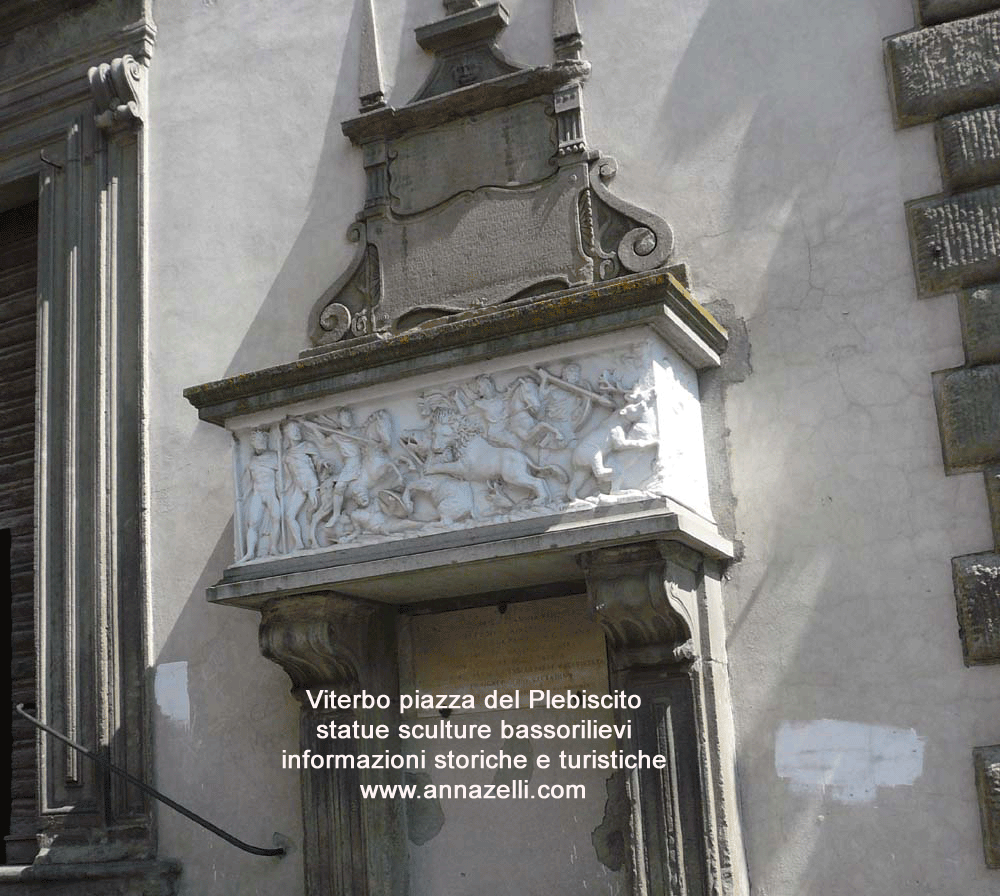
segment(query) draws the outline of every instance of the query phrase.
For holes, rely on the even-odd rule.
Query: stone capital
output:
[[[262,654],[282,667],[292,681],[294,695],[301,701],[307,688],[314,687],[346,689],[357,686],[365,662],[363,644],[367,623],[376,608],[371,604],[331,594],[315,594],[274,599],[263,606],[258,640]]]
[[[95,120],[99,129],[109,131],[124,127],[139,127],[144,119],[142,92],[143,66],[129,54],[88,69],[88,80],[95,103]]]
[[[697,573],[701,558],[697,553],[681,545],[665,541],[649,541],[601,549],[583,554],[578,558],[585,574],[591,613],[605,630],[618,664],[644,666],[687,661],[695,658],[698,644]]]

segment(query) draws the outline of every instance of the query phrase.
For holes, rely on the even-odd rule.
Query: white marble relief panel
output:
[[[574,511],[662,496],[671,497],[708,516],[703,442],[695,372],[658,341],[652,339],[598,352],[538,357],[440,380],[410,392],[354,402],[348,400],[235,431],[237,562],[242,562]]]

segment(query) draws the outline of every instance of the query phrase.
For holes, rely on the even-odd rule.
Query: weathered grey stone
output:
[[[328,591],[387,603],[406,604],[493,591],[499,582],[507,589],[527,588],[546,583],[580,580],[576,557],[580,551],[608,547],[628,539],[639,541],[657,538],[690,546],[707,557],[722,559],[732,558],[732,543],[719,535],[716,525],[668,499],[653,499],[577,512],[569,518],[561,514],[424,536],[413,539],[353,547],[334,553],[300,554],[267,562],[228,567],[222,580],[207,590],[211,601],[258,609],[269,599],[282,593]]]
[[[359,111],[363,113],[385,106],[385,99],[378,45],[378,38],[374,10],[371,0],[365,0],[361,7],[362,22],[359,53],[359,72],[358,81]]]
[[[986,553],[957,557],[952,560],[960,632],[967,666],[1000,663],[1000,554]]]
[[[391,207],[398,214],[412,214],[429,209],[462,192],[470,192],[484,186],[504,187],[508,188],[538,182],[550,176],[554,170],[549,161],[555,152],[555,130],[553,118],[546,113],[547,103],[538,99],[492,111],[472,118],[464,118],[431,131],[414,133],[391,142],[389,170],[392,186]]]
[[[991,868],[1000,868],[1000,745],[977,747],[973,752],[977,791],[979,801],[985,859],[987,866]]]
[[[716,366],[727,339],[726,330],[691,296],[670,269],[503,304],[496,308],[445,319],[441,323],[383,339],[346,343],[304,353],[300,361],[186,389],[184,395],[199,411],[200,418],[223,426],[225,419],[255,411],[434,370],[647,323],[670,343],[684,359],[700,370]]]
[[[994,548],[1000,552],[1000,467],[994,467],[984,471],[984,476],[994,540]]]
[[[964,368],[934,373],[934,386],[946,469],[950,472],[979,469],[1000,459],[1000,365],[990,365],[970,369]]]
[[[942,173],[946,185],[952,189],[963,189],[1000,180],[1000,106],[992,106],[946,117],[937,122],[936,129]]]
[[[552,67],[541,67],[524,70],[466,87],[461,90],[430,97],[399,108],[388,106],[342,122],[342,132],[358,145],[372,139],[395,137],[417,129],[432,127],[460,117],[511,105],[518,102],[547,94],[586,78],[590,72],[590,64],[577,60],[565,60]]]
[[[917,12],[921,23],[925,25],[935,24],[963,17],[974,15],[998,8],[1000,4],[995,0],[916,0]]]
[[[976,365],[1000,362],[1000,284],[962,291],[959,295],[959,306],[966,357],[968,365]]]
[[[948,197],[932,197],[907,203],[907,216],[919,292],[923,295],[931,295],[1000,278],[1000,187],[989,187]]]
[[[391,697],[393,706],[398,704],[398,661],[393,613],[364,601],[354,601],[327,594],[285,596],[263,606],[259,634],[261,652],[287,672],[302,708],[300,719],[300,742],[302,749],[325,754],[330,742],[318,736],[318,723],[385,725],[394,731],[399,718],[394,709],[330,709],[312,706],[306,694],[310,688],[346,691],[358,687]],[[406,889],[405,832],[405,806],[399,799],[361,800],[359,785],[400,784],[403,776],[394,770],[360,770],[350,766],[330,770],[306,768],[301,771],[306,896],[338,896],[345,893],[379,896],[404,896]],[[340,742],[339,750],[358,754],[375,746],[399,752],[399,741],[394,736],[387,740],[359,739]]]
[[[0,866],[0,892],[14,896],[173,896],[180,873],[180,864],[172,861],[138,861],[77,864],[63,864],[20,866]]]
[[[901,127],[929,121],[940,116],[997,102],[1000,98],[1000,54],[996,51],[1000,40],[1000,12],[990,12],[985,14],[897,35],[886,40],[886,56],[897,120]]]

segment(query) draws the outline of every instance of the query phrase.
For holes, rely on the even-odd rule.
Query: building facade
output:
[[[995,663],[1000,661],[1000,383],[996,4],[985,0],[645,3],[304,0],[233,5],[223,0],[24,2],[0,2],[0,371],[4,380],[0,521],[9,555],[13,701],[243,840],[287,848],[281,859],[243,853],[12,717],[10,820],[0,887],[17,893],[446,894],[591,891],[618,894],[994,893],[1000,858],[1000,734]],[[514,779],[435,764],[450,751],[521,756],[530,788],[585,786],[580,800],[361,798],[361,786],[511,784]],[[500,711],[483,704],[488,693],[522,694],[546,681],[559,693],[636,694],[637,707]],[[419,773],[288,768],[305,751],[429,756]],[[659,770],[552,770],[539,755],[662,755]],[[606,724],[612,736],[571,741],[501,732],[500,724]],[[446,736],[405,744],[398,725],[492,725],[481,742]],[[472,694],[477,708],[396,710],[415,691]],[[334,710],[315,701],[324,692],[388,695],[391,709]],[[389,733],[330,745],[318,726],[387,725]]]

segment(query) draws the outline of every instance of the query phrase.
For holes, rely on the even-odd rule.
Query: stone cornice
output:
[[[404,364],[409,373],[447,368],[457,360],[449,351],[460,349],[463,361],[492,357],[516,344],[520,348],[535,347],[645,323],[662,334],[697,370],[716,365],[728,338],[725,329],[694,299],[676,276],[668,270],[552,293],[542,297],[510,302],[488,310],[449,317],[435,326],[408,331],[393,337],[353,343],[287,364],[189,388],[183,394],[198,409],[201,419],[221,425],[228,418],[398,377]]]
[[[89,100],[90,94],[87,73],[92,66],[128,55],[145,65],[151,57],[156,31],[152,21],[139,21],[119,30],[104,34],[94,40],[75,47],[59,59],[30,69],[13,73],[5,78],[0,70],[0,109],[4,110],[0,125],[0,131],[10,124],[21,126],[26,120],[50,113],[54,110]]]
[[[670,542],[690,548],[703,556],[724,561],[733,557],[732,543],[719,534],[716,524],[666,498],[659,498],[602,508],[565,519],[550,516],[346,549],[330,553],[297,556],[230,567],[221,581],[207,591],[211,601],[259,610],[269,599],[284,594],[306,594],[332,590],[346,597],[397,604],[409,604],[470,594],[469,569],[474,568],[484,591],[501,580],[511,587],[529,587],[543,583],[579,581],[584,577],[576,559],[584,552],[614,547],[623,543]],[[516,579],[509,563],[516,558]]]
[[[559,62],[550,67],[541,67],[520,71],[416,102],[400,108],[386,107],[343,122],[342,132],[358,145],[374,139],[386,139],[400,136],[412,130],[432,127],[454,119],[512,105],[534,97],[544,95],[586,78],[590,70],[589,63],[574,60]]]

